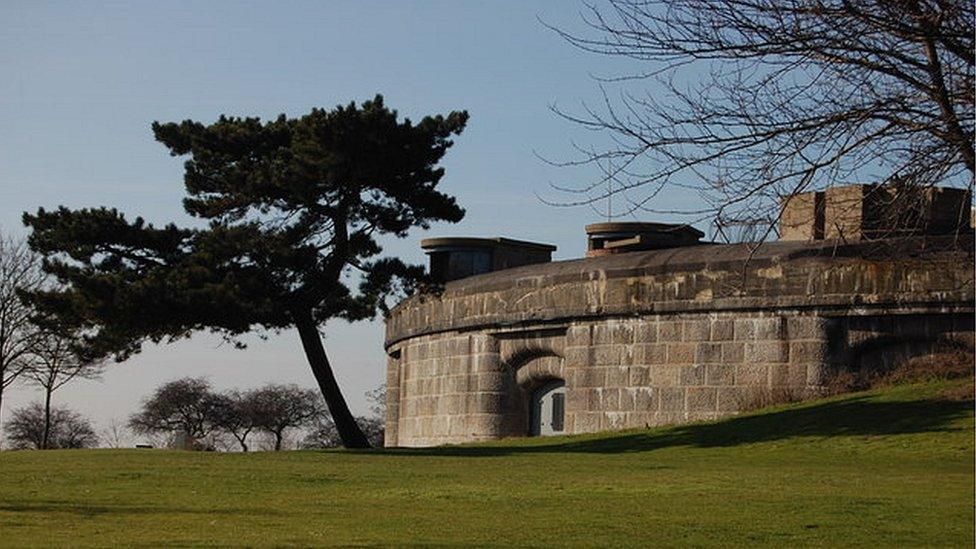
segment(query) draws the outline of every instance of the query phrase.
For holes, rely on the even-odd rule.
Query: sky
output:
[[[155,223],[192,223],[182,210],[182,159],[172,157],[151,136],[152,121],[214,120],[221,114],[270,118],[282,113],[293,116],[383,94],[388,105],[416,121],[425,115],[467,109],[471,122],[444,159],[443,191],[456,195],[468,214],[458,225],[441,224],[385,244],[387,252],[417,263],[425,261],[418,241],[429,236],[502,236],[556,244],[555,260],[582,257],[585,247],[584,224],[604,220],[593,207],[563,208],[546,205],[538,196],[561,200],[549,186],[590,182],[596,174],[584,168],[556,168],[543,159],[571,160],[574,143],[598,142],[601,138],[555,115],[551,106],[574,112],[600,98],[594,77],[624,73],[633,65],[576,50],[541,23],[582,31],[578,2],[471,1],[309,2],[55,2],[7,0],[0,5],[0,231],[25,237],[20,215],[38,208],[108,206]],[[269,382],[315,385],[294,330],[246,337],[248,348],[240,352],[212,335],[200,334],[179,343],[146,346],[141,354],[107,368],[100,381],[76,381],[55,394],[55,401],[90,416],[99,427],[125,420],[151,391],[163,382],[185,376],[206,376],[217,389],[254,387]],[[368,412],[364,393],[382,384],[385,374],[382,321],[349,324],[338,320],[324,327],[324,339],[338,379],[355,414]],[[4,395],[4,412],[40,397],[35,389],[18,383]]]

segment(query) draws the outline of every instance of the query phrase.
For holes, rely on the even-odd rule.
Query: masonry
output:
[[[785,390],[816,394],[835,371],[846,369],[887,368],[910,357],[950,348],[974,348],[973,240],[970,231],[962,234],[903,237],[872,241],[805,240],[733,245],[702,244],[601,255],[579,260],[537,263],[448,281],[442,293],[414,295],[396,307],[387,319],[388,391],[387,446],[423,446],[521,436],[528,433],[532,392],[551,380],[565,381],[565,433],[581,433],[711,419],[738,412],[763,391]]]

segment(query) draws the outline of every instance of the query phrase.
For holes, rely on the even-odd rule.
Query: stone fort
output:
[[[702,233],[688,226],[647,223],[601,223],[587,226],[588,250],[584,259],[551,262],[552,246],[502,238],[439,238],[423,240],[432,276],[444,283],[441,291],[417,294],[398,304],[387,317],[385,347],[388,355],[386,445],[424,446],[521,436],[582,433],[712,419],[742,411],[760,394],[776,390],[816,395],[838,371],[890,368],[907,359],[951,348],[974,348],[974,269],[970,193],[959,189],[933,188],[917,194],[910,218],[885,215],[894,191],[887,187],[859,185],[797,195],[783,202],[779,219],[779,240],[760,244],[714,244],[701,242]]]

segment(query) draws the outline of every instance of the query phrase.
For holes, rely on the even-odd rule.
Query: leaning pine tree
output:
[[[329,111],[317,109],[300,118],[279,117],[272,121],[223,117],[211,125],[190,121],[153,125],[154,136],[176,156],[190,156],[185,164],[186,212],[209,221],[206,229],[155,227],[138,218],[131,222],[113,208],[42,210],[23,219],[32,232],[29,245],[45,256],[45,268],[61,282],[59,289],[37,292],[30,296],[41,313],[82,328],[86,353],[123,360],[139,350],[144,342],[172,341],[206,329],[232,339],[253,330],[275,331],[296,327],[309,363],[346,447],[363,448],[370,445],[347,408],[318,331],[332,318],[355,320],[373,317],[392,292],[408,291],[423,279],[423,269],[390,257],[381,258],[377,235],[406,236],[409,229],[439,221],[458,222],[465,214],[454,198],[436,190],[444,171],[437,165],[468,120],[466,111],[427,117],[416,124],[402,120],[377,97],[357,107],[355,103]],[[358,271],[358,292],[349,289]]]

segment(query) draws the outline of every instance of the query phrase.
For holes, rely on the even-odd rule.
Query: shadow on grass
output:
[[[70,501],[50,500],[38,500],[36,501],[10,501],[0,502],[0,512],[23,513],[65,513],[89,517],[107,514],[116,515],[151,515],[171,513],[178,514],[225,515],[277,515],[281,513],[272,510],[248,508],[244,509],[240,508],[227,509],[172,507],[147,505],[143,506],[135,505],[110,504],[106,505],[90,504]]]
[[[645,452],[674,446],[721,447],[807,437],[875,436],[960,430],[951,423],[972,414],[973,401],[937,400],[919,400],[896,402],[878,402],[867,395],[760,414],[736,417],[712,423],[701,423],[637,433],[622,433],[616,436],[582,440],[566,439],[511,446],[450,446],[416,449],[392,449],[384,452],[393,455],[428,456],[496,456],[526,453],[542,453],[565,452],[598,453]]]

